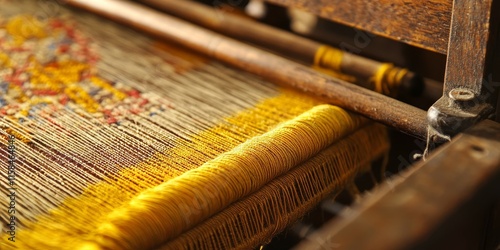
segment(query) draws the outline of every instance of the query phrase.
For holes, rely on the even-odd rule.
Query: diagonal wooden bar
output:
[[[360,79],[366,80],[375,76],[380,69],[384,67],[384,63],[331,47],[316,41],[267,25],[257,22],[247,17],[231,13],[218,10],[190,0],[178,1],[150,0],[138,0],[139,2],[201,26],[210,29],[227,36],[252,43],[277,52],[285,57],[302,61],[307,64],[312,65],[319,66],[353,76]],[[402,78],[397,91],[401,92],[414,96],[421,95],[422,89],[430,89],[424,87],[425,82],[417,75],[413,72],[400,68],[396,67],[386,73],[402,74]],[[339,55],[341,59],[339,63],[324,65],[317,58],[318,53],[327,47],[329,52]]]
[[[496,201],[500,201],[500,124],[489,120],[485,120],[464,133],[458,135],[449,143],[432,153],[428,160],[415,165],[402,174],[403,176],[385,183],[354,209],[352,213],[337,221],[330,222],[319,231],[302,242],[297,249],[377,249],[443,249],[443,244],[449,249],[478,249],[481,244],[481,233],[485,217]],[[454,245],[461,244],[460,230],[473,234],[480,234],[472,245]]]
[[[427,134],[426,112],[420,109],[350,83],[321,74],[310,68],[229,38],[220,35],[216,33],[134,3],[126,1],[100,0],[68,0],[67,3],[73,6],[85,9],[153,35],[179,44],[244,70],[266,78],[278,84],[294,88],[315,96],[322,98],[331,103],[363,115],[374,120],[421,139],[425,139]]]

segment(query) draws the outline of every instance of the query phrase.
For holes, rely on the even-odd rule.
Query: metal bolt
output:
[[[476,95],[475,94],[472,90],[464,88],[454,88],[449,92],[449,96],[452,100],[461,102],[470,101],[474,99]]]

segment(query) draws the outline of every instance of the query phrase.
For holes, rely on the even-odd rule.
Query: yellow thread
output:
[[[28,143],[32,141],[32,137],[33,137],[30,131],[25,127],[24,127],[17,122],[17,119],[13,118],[10,116],[4,116],[3,119],[2,126],[0,128],[7,132],[7,134],[13,135],[18,140],[23,142],[24,143]]]
[[[23,231],[26,241],[19,244],[28,244],[32,247],[52,249],[56,247],[72,249],[81,240],[92,241],[94,237],[90,234],[107,213],[125,204],[143,190],[159,184],[160,180],[153,176],[164,172],[166,181],[188,170],[198,167],[197,162],[204,162],[216,155],[226,151],[246,140],[269,129],[278,123],[289,119],[295,112],[302,111],[315,103],[315,101],[308,101],[296,103],[288,101],[293,97],[289,96],[278,101],[274,100],[273,105],[263,105],[261,110],[250,115],[245,111],[237,117],[246,117],[249,119],[230,118],[226,120],[227,124],[222,124],[201,135],[194,136],[198,142],[191,144],[183,144],[180,139],[178,143],[179,147],[166,153],[162,153],[155,155],[148,160],[124,170],[120,176],[115,176],[87,189],[78,199],[69,200],[46,217],[42,216],[37,224],[28,230]],[[48,88],[52,90],[61,90],[67,86],[69,91],[76,103],[85,107],[90,112],[95,109],[92,104],[93,100],[84,94],[79,93],[80,89],[74,88],[74,81],[79,79],[74,72],[80,72],[86,68],[76,64],[73,69],[63,70]],[[45,89],[44,82],[52,80],[53,75],[45,72],[52,70],[49,66],[48,71],[40,70],[35,81],[41,89]],[[172,157],[176,155],[186,157],[172,163]],[[114,204],[105,208],[100,206],[104,201]],[[275,116],[280,116],[274,120],[268,121]],[[216,149],[212,149],[214,145],[219,145]],[[149,174],[145,174],[148,170],[152,170]],[[281,116],[280,112],[287,113]],[[64,68],[64,62],[60,66]],[[197,158],[193,164],[193,158]],[[193,146],[197,150],[192,150]],[[97,214],[102,216],[92,216]]]
[[[324,45],[320,47],[317,49],[314,60],[314,66],[316,66],[332,70],[336,72],[341,72],[341,67],[343,55],[343,51]]]
[[[297,220],[321,201],[327,197],[335,196],[344,188],[346,184],[353,180],[358,172],[362,171],[362,166],[367,165],[375,158],[386,154],[389,147],[386,130],[382,125],[372,124],[362,129],[332,145],[304,163],[269,183],[253,194],[233,204],[204,222],[163,245],[160,249],[251,249],[274,236],[278,232],[284,230],[289,223]],[[212,236],[219,235],[218,239]]]
[[[0,66],[8,68],[12,68],[13,66],[13,65],[8,55],[4,53],[1,53],[0,51]]]
[[[126,205],[114,211],[97,227],[95,236],[92,244],[96,243],[104,249],[126,249],[151,248],[178,235],[187,229],[212,215],[231,203],[258,189],[265,184],[305,160],[311,157],[327,146],[355,129],[361,123],[361,119],[350,115],[338,107],[327,105],[320,105],[290,121],[284,123],[270,132],[253,138],[248,141],[193,170],[189,171],[178,177],[142,192]],[[149,223],[143,223],[146,217]]]
[[[229,150],[247,140],[271,129],[281,122],[287,121],[321,103],[316,100],[298,93],[286,90],[278,96],[264,100],[253,108],[246,110],[226,119],[219,124],[196,135],[188,141],[180,139],[172,142],[176,146],[170,150],[156,154],[136,165],[126,167],[118,174],[86,188],[79,197],[66,199],[64,203],[47,215],[39,216],[36,222],[26,224],[27,230],[21,230],[25,240],[14,243],[20,248],[31,249],[35,247],[42,249],[74,249],[77,244],[82,241],[91,241],[95,238],[91,234],[106,217],[110,213],[115,209],[127,203],[140,192],[180,175],[190,169],[194,169],[221,153]],[[46,237],[49,233],[52,237]]]
[[[53,103],[54,102],[53,99],[46,97],[33,97],[29,99],[23,104],[24,107],[18,112],[17,116],[20,117],[27,117],[29,114],[29,110],[35,105],[44,103],[49,104]]]
[[[98,112],[97,111],[99,107],[99,104],[95,101],[92,98],[86,91],[79,86],[75,84],[73,85],[68,86],[64,89],[64,93],[73,101],[77,104],[84,108],[87,112],[92,113]]]
[[[46,37],[44,26],[41,22],[32,16],[26,15],[21,15],[10,19],[6,26],[7,32],[14,37],[16,44],[22,44],[26,40],[33,38],[42,38]]]
[[[372,79],[373,84],[373,88],[376,92],[391,96],[396,96],[398,88],[402,83],[402,81],[409,70],[403,68],[399,68],[390,63],[383,63],[379,68],[375,74]]]
[[[389,69],[394,65],[386,63],[381,65],[374,76],[374,90],[379,93],[383,93],[384,91],[383,92],[384,87],[383,86],[385,82],[384,83],[385,74],[386,76],[386,71],[391,70]]]
[[[29,135],[27,136],[26,136],[16,130],[15,130],[12,128],[8,128],[4,130],[8,133],[8,134],[13,135],[16,139],[21,141],[25,143],[29,143],[32,139],[28,132],[24,131],[23,132]],[[20,129],[19,127],[18,129]]]
[[[395,67],[390,73],[391,73],[389,77],[389,87],[390,94],[389,95],[393,96],[397,96],[397,92],[404,78],[409,71],[405,68],[399,68]]]

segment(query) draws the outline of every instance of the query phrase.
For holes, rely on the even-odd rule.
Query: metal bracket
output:
[[[428,140],[428,146],[430,145],[431,149],[435,146],[449,141],[454,136],[482,120],[489,118],[493,115],[494,108],[488,101],[475,94],[472,90],[465,88],[455,88],[442,97],[428,110],[427,117],[429,127],[428,130],[429,135]]]
[[[495,52],[498,53],[498,46],[496,42],[499,38],[499,25],[500,1],[490,0],[483,0],[480,4],[475,0],[454,0],[447,58],[443,95],[428,111],[427,115],[428,129],[426,154],[436,146],[448,141],[457,134],[472,126],[480,121],[491,117],[496,106],[499,86],[494,86],[493,79],[497,77],[495,67]]]

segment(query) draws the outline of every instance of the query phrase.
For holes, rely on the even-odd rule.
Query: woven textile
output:
[[[263,243],[302,215],[322,199],[338,192],[360,172],[366,170],[371,160],[383,154],[388,148],[385,128],[343,110],[289,90],[281,89],[255,76],[231,68],[173,45],[155,41],[131,30],[88,14],[75,13],[51,1],[4,1],[0,13],[0,124],[2,171],[1,187],[12,195],[0,201],[0,216],[3,226],[0,245],[3,249],[141,249],[160,247],[175,249],[249,248]]]

